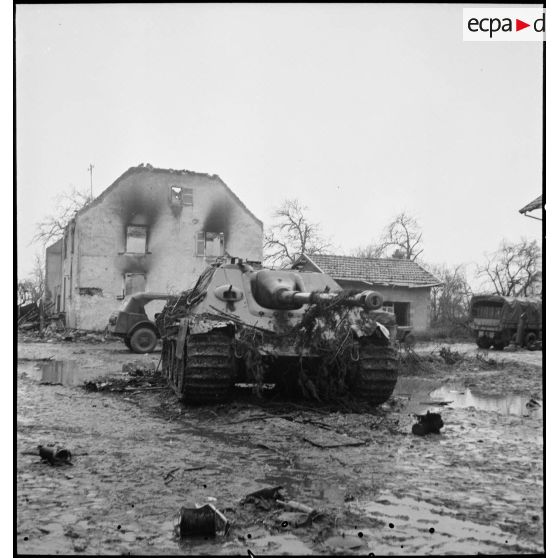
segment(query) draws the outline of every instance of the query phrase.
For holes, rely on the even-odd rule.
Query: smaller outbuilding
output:
[[[293,268],[302,271],[318,271],[330,275],[344,290],[376,290],[383,296],[385,310],[394,313],[398,326],[410,326],[416,331],[424,331],[430,327],[430,290],[442,282],[415,262],[403,259],[365,258],[347,256],[316,254],[310,255],[302,254],[293,265]]]

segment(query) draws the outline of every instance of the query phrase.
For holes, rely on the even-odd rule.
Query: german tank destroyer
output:
[[[397,332],[394,316],[380,310],[383,303],[381,295],[373,291],[345,292],[329,275],[317,272],[263,269],[234,258],[230,262],[211,265],[202,273],[194,287],[169,302],[158,316],[157,324],[163,344],[162,369],[178,398],[188,403],[220,402],[228,397],[236,383],[270,384],[281,385],[294,382],[306,396],[324,399],[345,393],[349,393],[374,405],[383,404],[391,395],[398,379],[398,351],[393,347]]]

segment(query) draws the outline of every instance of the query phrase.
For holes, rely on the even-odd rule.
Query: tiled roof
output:
[[[433,286],[441,283],[438,279],[415,262],[403,259],[365,258],[346,256],[315,254],[310,256],[302,255],[299,260],[305,259],[314,264],[322,271],[330,275],[335,279],[357,280],[379,285],[404,286],[413,288]]]
[[[541,195],[518,211],[523,214],[527,212],[542,208],[543,203],[542,199],[542,195]]]

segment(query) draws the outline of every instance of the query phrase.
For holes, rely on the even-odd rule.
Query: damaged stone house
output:
[[[158,169],[147,164],[129,169],[92,202],[78,212],[66,228],[63,237],[46,249],[46,300],[53,303],[53,312],[62,313],[68,327],[92,330],[104,330],[111,313],[119,307],[124,297],[140,291],[179,292],[190,287],[208,264],[223,255],[258,261],[262,261],[263,225],[218,176],[182,170]]]
[[[293,263],[293,268],[303,271],[317,271],[331,275],[340,286],[346,290],[376,290],[383,296],[385,310],[394,313],[398,326],[410,326],[416,331],[424,331],[430,327],[430,294],[431,288],[440,284],[439,280],[415,262],[403,259],[367,258],[319,254],[307,255],[303,254]]]

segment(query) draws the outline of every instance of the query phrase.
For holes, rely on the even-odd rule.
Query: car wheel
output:
[[[130,347],[133,352],[142,354],[145,353],[149,353],[153,351],[157,344],[157,335],[153,329],[145,327],[140,327],[134,331],[130,338]]]
[[[504,348],[506,345],[505,341],[498,339],[499,340],[495,340],[493,344],[494,349],[499,351],[504,349]]]
[[[537,335],[533,332],[529,332],[525,337],[524,346],[529,350],[534,350],[537,339]]]
[[[477,345],[480,349],[489,349],[492,343],[492,341],[489,337],[485,336],[480,336],[482,337],[478,337],[476,341]]]

